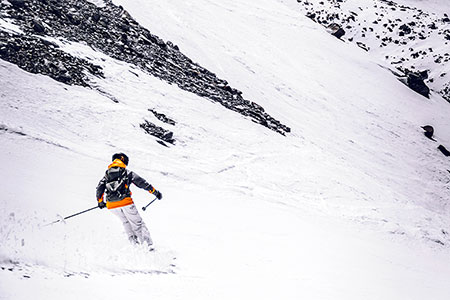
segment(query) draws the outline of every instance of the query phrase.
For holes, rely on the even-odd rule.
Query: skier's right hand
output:
[[[98,207],[101,209],[105,208],[106,207],[106,203],[103,201],[99,201],[98,203]]]

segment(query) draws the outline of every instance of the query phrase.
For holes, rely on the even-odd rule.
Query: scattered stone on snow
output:
[[[21,54],[22,68],[30,72],[44,74],[64,83],[89,86],[88,76],[83,76],[84,70],[101,78],[101,69],[79,59],[71,58],[61,50],[57,51],[38,38],[45,35],[55,38],[85,43],[93,48],[106,54],[113,58],[133,64],[152,75],[180,88],[219,103],[226,108],[248,117],[255,122],[283,135],[290,132],[290,128],[273,118],[259,105],[243,98],[242,92],[229,86],[225,80],[219,78],[213,73],[194,62],[179,51],[179,47],[169,41],[165,42],[140,25],[120,6],[114,5],[111,0],[105,0],[105,7],[99,7],[87,1],[77,0],[30,0],[26,1],[16,0],[0,1],[0,16],[10,19],[24,31],[25,35],[16,37],[12,40],[0,29],[3,38],[0,48],[5,50],[1,58],[16,64],[21,64],[14,56],[14,51]],[[40,51],[35,51],[32,46],[23,47],[19,39],[25,39]],[[49,60],[53,66],[47,65]]]
[[[173,139],[173,132],[170,131],[156,125],[144,119],[144,123],[141,123],[140,126],[146,133],[156,137],[161,140],[168,143],[173,144],[175,144],[175,139]],[[163,145],[165,145],[164,142]]]
[[[379,53],[381,58],[392,64],[399,65],[404,69],[430,69],[430,78],[423,82],[436,91],[445,99],[450,102],[450,74],[440,77],[441,71],[450,69],[450,58],[445,47],[438,47],[430,51],[425,51],[426,44],[433,39],[442,40],[446,46],[450,40],[449,17],[446,12],[442,15],[426,12],[416,8],[400,4],[395,1],[373,0],[373,7],[359,7],[360,12],[364,10],[364,14],[354,12],[342,5],[346,1],[331,0],[327,1],[309,0],[297,0],[300,8],[305,15],[314,21],[325,26],[332,23],[345,29],[345,35],[340,38],[356,44],[366,51]],[[401,54],[413,46],[418,49],[409,56]],[[422,94],[426,94],[426,88],[423,88]],[[371,25],[368,31],[367,24]],[[417,78],[412,78],[413,83]]]
[[[167,117],[165,114],[159,113],[156,111],[152,109],[148,109],[148,111],[152,112],[155,117],[159,120],[165,123],[172,125],[176,125],[176,122],[173,120]]]

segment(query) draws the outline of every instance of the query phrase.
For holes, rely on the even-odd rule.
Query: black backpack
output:
[[[106,172],[106,192],[108,201],[119,201],[131,195],[128,185],[128,173],[125,168],[117,167],[110,167]]]

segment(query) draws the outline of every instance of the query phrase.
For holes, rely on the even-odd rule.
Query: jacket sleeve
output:
[[[131,180],[136,186],[140,188],[148,191],[152,194],[155,190],[155,188],[149,183],[144,179],[134,172],[130,171]]]
[[[96,195],[97,201],[102,198],[106,187],[106,179],[107,178],[103,177],[98,184],[96,190]]]

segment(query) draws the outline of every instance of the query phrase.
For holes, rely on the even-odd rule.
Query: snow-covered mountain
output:
[[[342,39],[354,43],[379,59],[388,63],[391,67],[405,76],[410,72],[420,74],[420,80],[424,80],[435,92],[440,94],[450,102],[450,75],[448,71],[450,67],[450,1],[429,1],[407,0],[394,1],[382,0],[334,0],[330,1],[312,0],[298,0],[298,6],[302,13],[321,24],[331,29],[336,27],[341,28]]]
[[[435,92],[427,100],[397,80],[388,63],[350,43],[332,37],[325,28],[299,12],[299,2],[283,0],[239,1],[120,0],[108,1],[37,1],[1,0],[0,35],[0,117],[0,190],[0,299],[104,299],[108,298],[207,299],[447,299],[449,294],[450,254],[449,159],[436,148],[440,145],[450,148],[450,104]],[[49,227],[45,224],[96,205],[95,188],[114,152],[123,151],[131,157],[129,167],[162,191],[164,198],[140,212],[151,231],[157,250],[151,254],[129,245],[119,221],[107,210],[94,210]],[[134,186],[133,195],[139,208],[153,198]],[[422,125],[434,126],[434,141],[423,136]],[[97,19],[104,31],[91,24]],[[434,10],[435,2],[421,8]],[[53,13],[39,13],[38,6]]]

